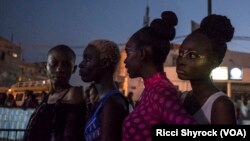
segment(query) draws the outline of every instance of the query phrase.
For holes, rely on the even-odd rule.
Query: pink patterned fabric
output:
[[[144,81],[145,88],[142,94],[141,98],[137,107],[128,115],[123,124],[123,141],[151,141],[151,125],[158,124],[196,124],[196,122],[184,109],[181,105],[179,98],[177,94],[177,91],[171,82],[169,81],[164,72],[156,74],[150,78],[145,80]]]

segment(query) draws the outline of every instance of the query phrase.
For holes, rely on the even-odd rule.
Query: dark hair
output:
[[[139,48],[142,47],[149,46],[152,48],[153,54],[153,60],[154,64],[158,67],[161,67],[165,61],[170,49],[170,41],[174,39],[175,35],[175,26],[177,25],[178,21],[176,14],[170,11],[163,11],[161,15],[161,19],[154,19],[149,26],[144,27],[135,33],[134,33],[130,39],[134,40],[139,44],[135,45]]]
[[[76,58],[76,54],[75,53],[70,47],[66,45],[61,44],[59,45],[58,45],[52,48],[48,51],[48,56],[53,52],[57,51],[62,52],[69,53],[73,58],[75,63]]]
[[[200,28],[199,28],[191,34],[200,33],[208,37],[208,40],[209,38],[211,42],[211,46],[216,57],[218,58],[219,62],[220,63],[221,63],[225,55],[225,53],[227,49],[227,45],[226,43],[230,41],[233,37],[234,33],[234,28],[231,23],[229,19],[225,16],[213,14],[204,18],[201,23]]]

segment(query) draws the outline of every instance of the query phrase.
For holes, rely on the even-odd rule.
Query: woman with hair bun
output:
[[[225,16],[213,14],[208,16],[203,19],[199,28],[186,37],[181,46],[180,45],[179,55],[177,59],[177,68],[176,70],[179,78],[183,80],[190,80],[192,91],[182,94],[181,99],[186,110],[196,119],[199,124],[236,124],[235,112],[233,103],[226,94],[218,89],[214,84],[211,78],[210,74],[213,69],[219,66],[223,59],[225,55],[227,48],[227,42],[231,41],[234,33],[234,28],[231,24],[230,20]]]
[[[175,25],[177,25],[177,19],[176,14],[170,11],[166,11],[162,13],[162,18],[153,20],[150,26],[143,27],[132,35],[126,44],[125,50],[128,57],[124,61],[129,77],[133,78],[142,77],[143,79],[145,88],[143,92],[140,97],[138,105],[134,109],[126,118],[123,124],[123,141],[151,141],[151,126],[155,124],[163,123],[168,124],[192,124],[196,123],[192,117],[186,112],[182,106],[178,97],[176,89],[166,76],[164,69],[164,63],[169,52],[170,48],[170,42],[175,36]]]

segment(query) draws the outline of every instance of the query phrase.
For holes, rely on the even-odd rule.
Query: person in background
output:
[[[5,101],[7,97],[7,94],[5,93],[0,93],[0,107],[4,107]]]
[[[4,107],[10,107],[8,108],[16,107],[16,102],[13,94],[8,94],[4,104]]]
[[[237,123],[242,125],[243,123],[244,125],[244,120],[248,120],[248,109],[249,111],[247,104],[248,106],[248,102],[247,97],[246,95],[240,95],[240,97],[236,102],[235,106],[236,114]]]
[[[179,51],[179,55],[177,59],[177,65],[176,70],[179,78],[183,80],[189,80],[191,84],[192,90],[186,94],[181,94],[181,100],[184,106],[189,113],[197,120],[199,124],[236,124],[236,119],[235,115],[234,104],[226,94],[218,89],[214,84],[212,79],[210,75],[212,70],[220,65],[225,55],[227,48],[227,42],[231,41],[234,33],[234,28],[231,24],[230,20],[225,16],[213,14],[206,17],[202,20],[199,28],[186,37],[180,47]]]
[[[123,141],[150,141],[152,136],[151,129],[152,125],[159,124],[196,124],[195,120],[188,114],[182,106],[178,97],[177,90],[167,77],[164,71],[164,63],[166,59],[170,49],[170,41],[174,39],[175,35],[175,25],[177,25],[177,17],[174,12],[170,11],[164,11],[159,19],[154,19],[150,25],[142,28],[136,32],[131,36],[126,44],[125,49],[127,56],[124,62],[128,73],[130,78],[134,78],[141,77],[144,83],[144,89],[139,99],[139,103],[134,109],[126,118],[123,125]]]
[[[39,105],[40,104],[45,101],[47,101],[46,97],[47,98],[48,98],[47,95],[48,94],[44,91],[42,91],[40,95],[40,97],[38,101]]]
[[[128,104],[126,99],[121,93],[115,82],[113,77],[118,63],[120,59],[120,52],[117,44],[112,41],[104,39],[96,40],[90,42],[84,50],[83,55],[83,59],[79,65],[80,70],[79,71],[81,78],[84,82],[92,82],[93,94],[97,94],[98,100],[93,101],[93,107],[91,111],[90,116],[86,125],[84,133],[86,141],[122,141],[122,124],[125,118],[129,114]]]
[[[57,45],[49,50],[48,52],[46,70],[47,70],[47,74],[51,82],[51,90],[47,96],[48,98],[39,105],[31,116],[27,127],[27,131],[25,132],[24,141],[83,141],[83,131],[85,124],[85,105],[83,95],[83,91],[82,87],[72,86],[69,82],[71,76],[75,71],[77,67],[75,64],[76,56],[73,50],[69,47],[65,45]]]
[[[28,90],[26,90],[25,93],[25,98],[23,103],[22,106],[23,109],[32,108],[36,108],[38,106],[38,102],[33,92],[34,91]]]

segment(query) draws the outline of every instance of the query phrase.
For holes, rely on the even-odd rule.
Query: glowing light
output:
[[[218,67],[214,69],[213,69],[211,73],[211,75],[213,80],[228,80],[228,68],[226,67]]]
[[[235,80],[241,80],[242,78],[242,73],[243,75],[242,70],[243,69],[237,68],[232,68],[230,71],[230,79]]]
[[[18,54],[13,52],[12,55],[15,59],[16,58],[18,57]]]

